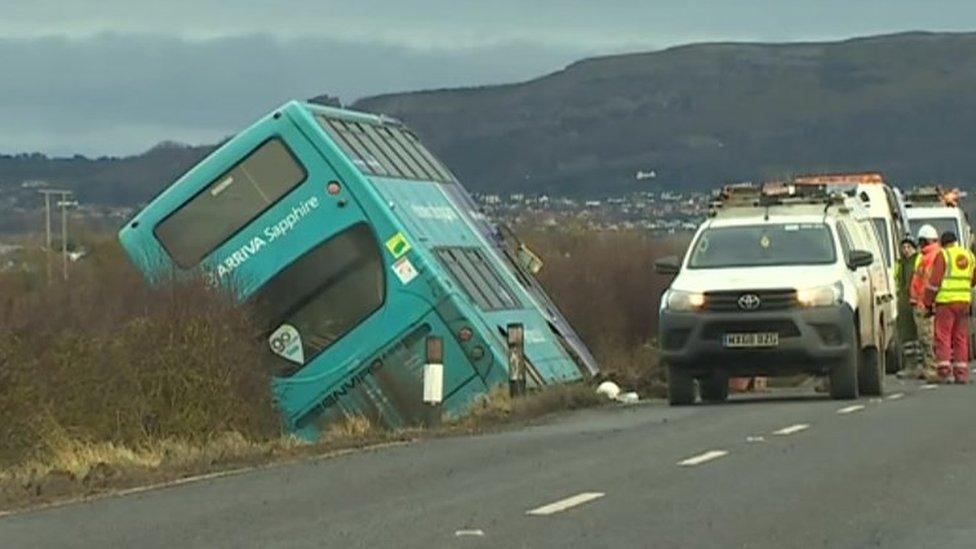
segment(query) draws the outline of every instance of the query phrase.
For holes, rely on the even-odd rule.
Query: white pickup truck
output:
[[[783,376],[801,373],[830,376],[830,393],[836,399],[853,399],[861,394],[882,395],[886,359],[897,360],[901,354],[894,323],[896,312],[895,294],[872,220],[858,199],[809,188],[771,195],[763,187],[739,186],[726,188],[711,215],[698,230],[684,258],[670,257],[655,262],[658,273],[677,275],[661,300],[659,338],[668,374],[669,401],[674,405],[694,403],[698,386],[703,401],[725,401],[730,376]]]

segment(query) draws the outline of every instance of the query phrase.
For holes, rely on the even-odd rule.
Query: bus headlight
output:
[[[840,303],[843,299],[843,289],[841,283],[839,282],[834,284],[798,289],[796,294],[798,306],[805,307],[822,307],[836,305]]]
[[[666,301],[667,309],[674,311],[685,312],[700,310],[704,306],[705,302],[704,294],[696,292],[689,292],[678,290],[671,290],[667,292]]]

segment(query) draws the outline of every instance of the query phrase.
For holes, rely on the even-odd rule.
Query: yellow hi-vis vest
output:
[[[970,251],[957,244],[953,244],[943,249],[942,253],[946,263],[946,268],[941,286],[934,301],[941,304],[952,303],[972,303],[971,283],[976,265],[976,256]]]

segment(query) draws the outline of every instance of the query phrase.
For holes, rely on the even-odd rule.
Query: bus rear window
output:
[[[306,179],[306,171],[280,139],[275,138],[266,142],[255,150],[156,226],[154,233],[177,265],[183,268],[190,268],[196,265],[213,250],[235,234]]]
[[[488,311],[517,309],[521,306],[515,297],[501,279],[497,273],[485,259],[481,251],[475,248],[453,247],[455,248],[441,248],[436,251],[438,258],[454,279],[467,295],[480,309]]]
[[[329,239],[288,266],[270,280],[252,297],[252,301],[267,323],[271,336],[269,343],[272,352],[296,364],[304,364],[339,340],[380,307],[385,300],[385,280],[381,252],[373,233],[367,224],[358,224]],[[288,343],[292,343],[293,351],[287,354]]]
[[[387,124],[374,124],[317,116],[319,124],[359,170],[366,175],[371,175],[413,180],[434,181],[446,183],[453,182],[454,178],[438,159],[422,145],[418,138],[409,131],[399,126]]]

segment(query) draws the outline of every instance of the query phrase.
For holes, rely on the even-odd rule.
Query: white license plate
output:
[[[724,346],[732,348],[745,348],[776,347],[779,343],[779,334],[775,332],[767,333],[733,333],[725,334],[724,339]]]

